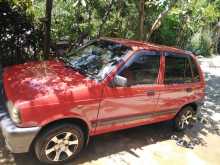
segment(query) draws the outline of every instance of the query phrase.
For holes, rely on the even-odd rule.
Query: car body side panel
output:
[[[149,115],[154,112],[156,103],[154,97],[155,96],[147,96],[146,91],[154,89],[154,86],[148,86],[142,85],[140,86],[131,87],[125,88],[121,87],[117,88],[105,87],[103,91],[103,97],[102,101],[100,105],[99,114],[97,122],[97,126],[96,131],[100,132],[103,130],[110,129],[114,128],[116,130],[124,125],[125,127],[130,124],[134,124],[144,120],[143,116],[148,114]],[[153,118],[146,117],[146,120],[153,120]]]
[[[162,81],[160,86],[158,86],[159,92],[160,90],[160,95],[158,101],[157,107],[157,111],[168,111],[172,109],[177,111],[175,112],[177,112],[184,106],[188,104],[196,102],[199,100],[203,99],[204,95],[204,84],[205,86],[203,75],[202,77],[202,72],[197,63],[197,67],[198,67],[200,73],[201,81],[197,83],[190,83],[176,84],[172,84],[166,85],[168,84],[163,84],[165,68],[165,56],[163,56],[163,62],[162,73],[163,77],[161,81]],[[171,118],[175,117],[175,114],[172,115],[174,116],[169,116],[168,119],[173,119]],[[192,91],[188,92],[187,91],[188,87],[192,89]],[[192,56],[194,60],[196,60],[194,56]]]
[[[65,102],[60,102],[59,104],[53,105],[49,105],[42,107],[37,107],[35,106],[31,108],[25,109],[22,110],[23,115],[22,116],[22,120],[25,121],[22,127],[35,126],[40,126],[42,127],[52,122],[65,119],[67,118],[69,119],[73,119],[75,118],[80,119],[87,123],[88,126],[90,130],[91,135],[95,128],[94,121],[96,121],[99,107],[99,105],[101,98],[102,84],[96,83],[92,84],[94,85],[89,86],[85,86],[83,87],[79,90],[72,93]]]
[[[160,121],[162,116],[165,120],[166,119],[175,112],[168,111],[160,113],[159,111],[155,111],[156,109],[156,105],[158,100],[159,94],[160,85],[156,84],[150,85],[137,85],[129,87],[109,87],[108,85],[111,80],[114,76],[112,76],[107,83],[103,90],[103,98],[100,105],[99,115],[97,121],[97,127],[95,133],[96,134],[106,133],[105,132],[118,130],[145,124],[154,123]],[[161,82],[161,70],[163,63],[160,63],[160,68],[157,80],[157,83]],[[156,93],[152,96],[147,96],[147,91],[153,91]],[[130,55],[127,60],[132,56]]]
[[[191,102],[189,94],[186,91],[187,88],[192,86],[192,84],[186,84],[184,85],[161,85],[160,88],[160,95],[158,101],[157,107],[157,111],[163,111],[176,110],[177,113],[181,108],[182,106],[186,105],[186,104]],[[170,116],[171,118],[175,116],[175,114],[172,116]]]

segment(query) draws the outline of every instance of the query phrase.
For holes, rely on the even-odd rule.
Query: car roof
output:
[[[113,42],[119,43],[126,46],[130,47],[134,50],[136,50],[151,49],[161,51],[165,51],[177,53],[181,53],[191,55],[193,55],[193,53],[189,51],[180,49],[173,47],[162,45],[152,43],[148,42],[139,41],[127,39],[117,38],[110,38],[102,37],[101,40],[105,40]]]

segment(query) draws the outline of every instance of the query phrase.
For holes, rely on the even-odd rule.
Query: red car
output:
[[[77,50],[71,52],[58,60],[41,62],[32,62],[5,68],[3,76],[3,88],[2,92],[4,96],[5,109],[1,115],[1,128],[8,148],[14,153],[23,153],[33,149],[37,158],[42,162],[54,164],[65,162],[76,157],[88,142],[90,136],[96,135],[137,126],[169,120],[173,120],[175,128],[179,130],[183,130],[193,123],[195,117],[203,102],[205,84],[203,74],[196,60],[194,55],[190,52],[170,47],[135,41],[122,39],[116,39],[102,38],[88,43]]]

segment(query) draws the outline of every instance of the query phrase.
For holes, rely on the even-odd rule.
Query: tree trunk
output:
[[[50,45],[50,38],[51,22],[51,14],[52,10],[53,0],[47,0],[46,3],[45,19],[45,27],[44,42],[44,56],[48,58],[49,57]]]
[[[175,4],[176,4],[177,0],[172,0],[170,4],[170,5],[167,6],[164,11],[159,14],[157,18],[152,25],[149,31],[146,35],[146,41],[148,41],[155,30],[156,30],[160,27],[162,19],[165,17]]]
[[[213,37],[214,47],[214,53],[216,54],[220,54],[220,22],[218,22],[215,27],[213,33],[214,33]]]
[[[139,29],[140,27],[139,32],[139,40],[144,40],[144,27],[145,13],[145,0],[139,0]]]

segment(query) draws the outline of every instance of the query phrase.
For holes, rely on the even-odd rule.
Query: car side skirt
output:
[[[130,115],[128,116],[124,116],[112,118],[102,119],[92,122],[92,127],[96,129],[96,131],[91,136],[100,134],[108,132],[110,128],[112,132],[113,131],[129,128],[141,125],[149,124],[167,120],[171,119],[178,113],[178,109],[170,109],[170,110],[154,112],[143,113]]]

